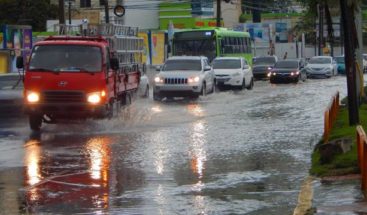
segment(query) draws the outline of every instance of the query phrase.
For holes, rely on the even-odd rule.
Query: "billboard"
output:
[[[164,63],[165,59],[165,34],[162,32],[155,32],[157,33],[152,32],[151,35],[151,51],[152,65],[160,65]]]
[[[150,64],[150,54],[149,56],[150,51],[149,48],[150,50],[149,43],[149,38],[147,33],[139,32],[138,36],[142,38],[143,38],[144,42],[143,41],[144,50],[142,58],[142,61],[147,64]]]
[[[6,25],[4,25],[0,27],[2,36],[2,41],[0,38],[0,44],[2,45],[2,49],[10,50],[10,60],[11,64],[9,73],[10,72],[15,72],[17,71],[16,64],[16,58],[19,56],[23,56],[25,63],[29,58],[32,46],[32,31],[31,26]]]

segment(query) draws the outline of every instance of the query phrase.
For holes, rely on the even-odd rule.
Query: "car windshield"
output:
[[[213,61],[213,68],[216,69],[237,69],[241,68],[241,60],[239,59],[217,59]]]
[[[298,61],[279,61],[275,64],[275,68],[298,68]]]
[[[162,71],[174,71],[178,70],[183,71],[181,70],[196,71],[201,71],[202,67],[201,64],[201,60],[197,60],[181,59],[177,59],[173,60],[168,60],[164,65],[162,69]]]
[[[101,48],[93,46],[71,45],[40,45],[34,47],[30,60],[29,66],[29,70],[45,71],[66,72],[100,72],[102,67],[102,57]]]
[[[274,57],[257,57],[253,59],[253,64],[256,65],[264,65],[275,64],[276,61]]]
[[[316,57],[318,58],[311,58],[308,63],[311,64],[330,64],[331,62],[331,58],[322,58]]]
[[[345,58],[343,57],[335,57],[336,62],[339,63],[345,63]]]

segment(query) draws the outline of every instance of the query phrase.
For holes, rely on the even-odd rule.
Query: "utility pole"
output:
[[[221,0],[217,0],[217,8],[216,25],[217,27],[221,27]]]
[[[108,23],[109,23],[109,9],[108,0],[104,0],[105,14],[105,22]]]
[[[351,126],[355,125],[359,123],[359,115],[358,102],[356,81],[356,77],[355,52],[355,47],[353,39],[353,32],[355,32],[355,29],[353,29],[354,23],[353,16],[353,12],[351,8],[347,4],[347,0],[340,0],[343,27],[344,31],[344,49],[345,53],[346,75],[347,81],[348,101],[349,123]]]
[[[72,23],[71,18],[71,0],[68,0],[68,11],[69,21],[69,25],[73,24]]]
[[[322,3],[320,3],[319,5],[318,3],[319,25],[319,39],[318,43],[319,41],[318,48],[318,54],[319,56],[323,55],[323,49],[322,51],[323,45],[323,38],[324,24],[323,26],[324,22],[323,20],[324,18],[324,8]]]
[[[58,13],[59,17],[59,24],[65,24],[65,20],[64,7],[64,0],[59,0],[59,6],[58,4],[59,8],[59,15]]]

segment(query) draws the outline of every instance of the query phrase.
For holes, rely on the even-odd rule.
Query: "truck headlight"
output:
[[[199,76],[194,76],[196,77],[192,77],[188,78],[188,83],[195,83],[199,82],[200,78]]]
[[[27,101],[30,103],[34,103],[39,102],[40,98],[40,94],[36,92],[30,91],[28,91],[26,95]]]
[[[106,95],[105,91],[101,91],[103,92],[95,92],[87,94],[87,102],[91,104],[97,104],[101,102],[103,96],[104,97]]]

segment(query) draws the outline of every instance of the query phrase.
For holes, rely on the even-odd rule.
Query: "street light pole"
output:
[[[220,20],[221,22],[221,0],[217,0],[217,12],[216,21],[216,25],[217,27],[221,27]]]
[[[109,11],[108,0],[104,0],[105,12],[105,22],[108,23],[109,23]]]
[[[73,24],[72,23],[71,16],[71,0],[69,0],[68,3],[68,11],[69,21],[69,25]]]
[[[65,24],[65,20],[64,7],[64,0],[59,0],[59,6],[58,4],[59,8],[59,15],[58,13],[59,17],[59,24]]]

